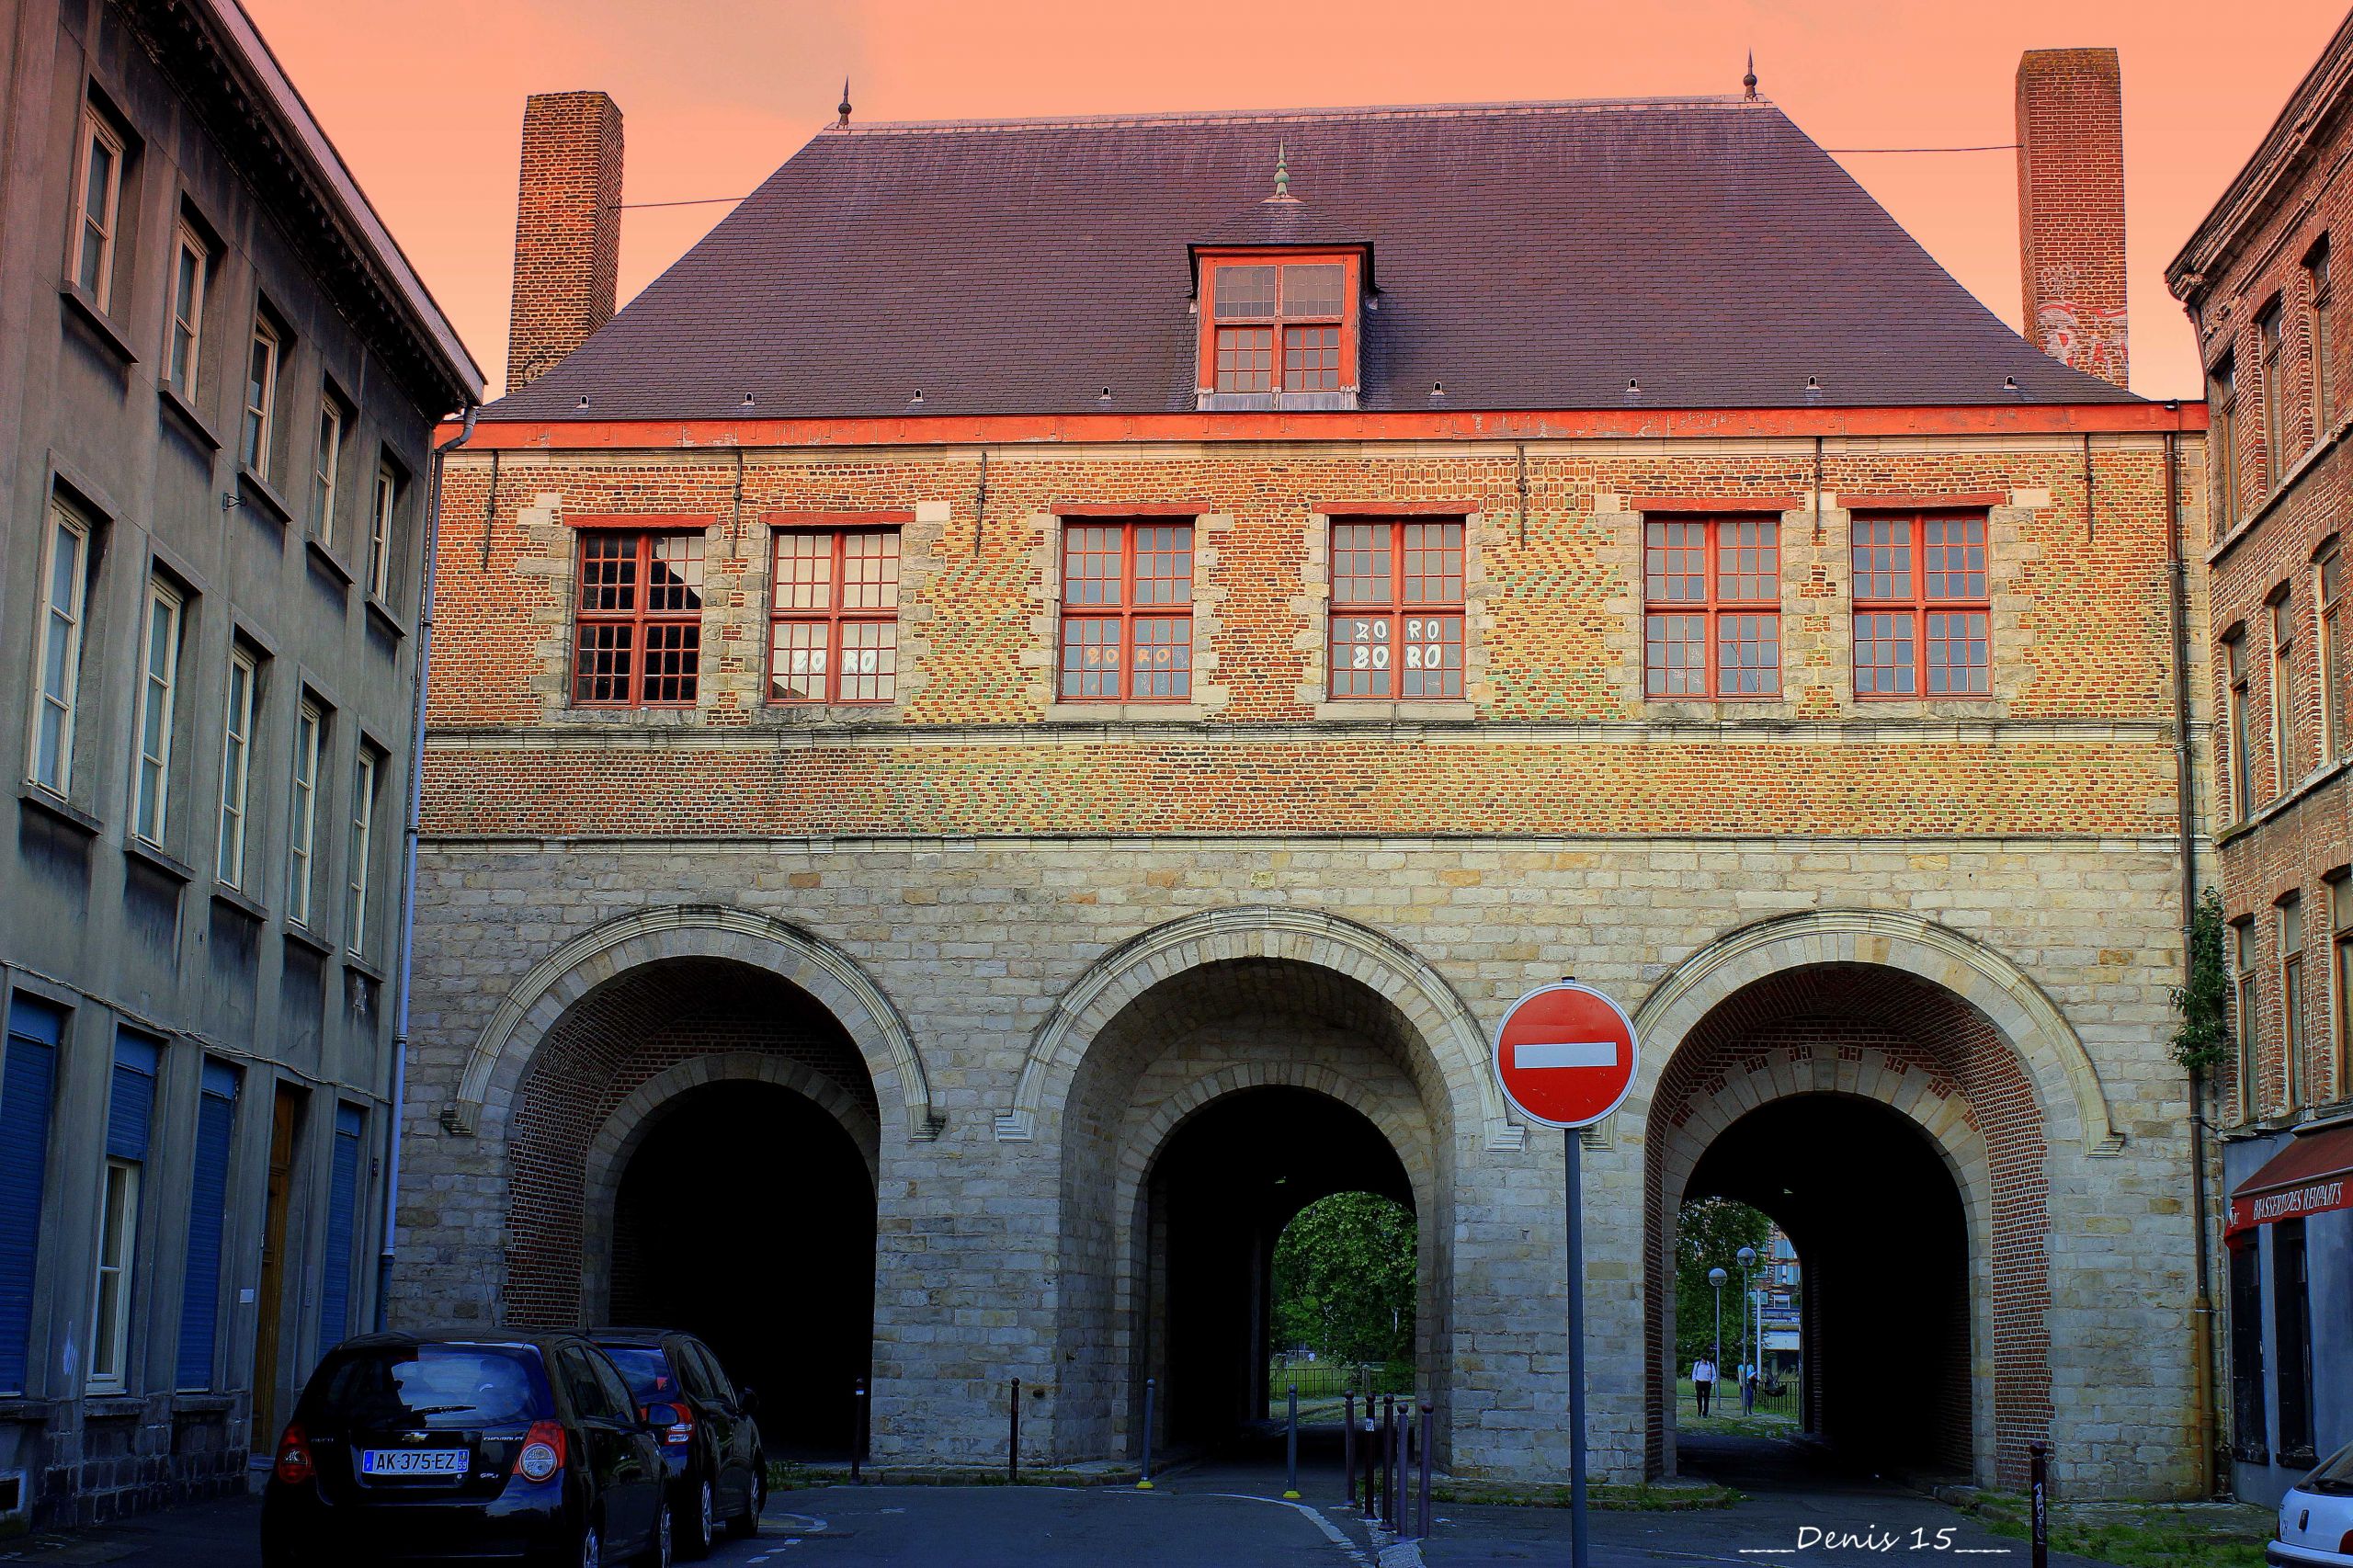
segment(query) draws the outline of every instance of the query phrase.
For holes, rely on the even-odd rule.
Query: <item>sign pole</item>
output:
[[[1586,1353],[1585,1335],[1583,1206],[1581,1187],[1581,1138],[1577,1129],[1566,1129],[1563,1133],[1566,1193],[1567,1327],[1569,1345],[1572,1555],[1573,1568],[1589,1568],[1587,1498]]]

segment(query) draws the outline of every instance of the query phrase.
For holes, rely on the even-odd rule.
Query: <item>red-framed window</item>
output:
[[[1779,519],[1770,517],[1730,516],[1646,519],[1644,533],[1645,634],[1645,688],[1651,698],[1770,698],[1780,694]]]
[[[1360,256],[1358,253],[1262,252],[1208,254],[1200,259],[1202,294],[1199,390],[1206,393],[1336,392],[1357,385],[1357,328]]]
[[[1338,520],[1331,524],[1330,697],[1335,699],[1460,699],[1463,694],[1464,642],[1464,524],[1458,520]]]
[[[1191,698],[1194,539],[1191,521],[1142,519],[1071,521],[1064,524],[1062,587],[1060,697],[1063,701],[1182,702]]]
[[[769,693],[771,701],[795,703],[881,704],[894,700],[899,605],[900,531],[896,528],[809,528],[779,529],[774,535]]]
[[[698,697],[705,536],[699,532],[591,528],[581,531],[573,695],[575,705],[602,707],[692,707]]]
[[[1858,698],[1966,698],[1990,695],[1990,606],[1987,585],[1987,524],[1983,513],[1857,516],[1852,539],[1855,690]]]

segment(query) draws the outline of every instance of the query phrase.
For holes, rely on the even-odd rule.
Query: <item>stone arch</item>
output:
[[[1970,937],[1914,915],[1870,910],[1824,910],[1775,917],[1735,930],[1688,957],[1652,989],[1633,1018],[1650,1063],[1623,1108],[1637,1124],[1646,1118],[1661,1069],[1683,1039],[1716,1006],[1756,980],[1792,969],[1823,964],[1865,964],[1904,971],[1962,1000],[1986,1018],[2012,1051],[2034,1085],[2053,1143],[2077,1143],[2095,1157],[2120,1153],[2125,1138],[2116,1130],[2096,1066],[2073,1028],[2041,989],[2009,960]]]
[[[606,1119],[585,1152],[582,1299],[590,1321],[609,1319],[613,1225],[621,1180],[631,1156],[665,1110],[688,1090],[720,1082],[756,1082],[777,1085],[813,1101],[841,1123],[858,1144],[870,1180],[880,1181],[880,1126],[873,1113],[840,1085],[804,1064],[761,1052],[739,1051],[699,1057],[676,1063],[640,1084]]]
[[[1449,1106],[1476,1110],[1491,1149],[1514,1152],[1522,1146],[1523,1130],[1511,1120],[1485,1064],[1485,1033],[1445,978],[1404,946],[1369,927],[1320,911],[1276,906],[1244,906],[1201,912],[1147,930],[1106,954],[1063,994],[1032,1037],[1010,1108],[995,1115],[995,1133],[1000,1142],[1027,1142],[1034,1137],[1041,1111],[1062,1105],[1095,1037],[1141,994],[1169,976],[1207,964],[1257,959],[1295,962],[1335,972],[1366,986],[1395,1008],[1427,1048],[1443,1080]]]
[[[501,1119],[527,1062],[551,1028],[579,1002],[608,982],[640,966],[672,959],[700,958],[735,961],[769,973],[807,994],[840,1024],[863,1058],[879,1103],[902,1105],[911,1139],[937,1138],[944,1120],[933,1108],[926,1070],[903,1017],[853,959],[819,938],[757,913],[723,905],[669,905],[637,911],[584,933],[548,956],[509,991],[472,1048],[441,1120],[451,1133],[472,1134],[485,1119]]]

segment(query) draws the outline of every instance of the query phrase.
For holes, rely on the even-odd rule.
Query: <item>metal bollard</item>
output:
[[[1298,1482],[1298,1391],[1294,1381],[1288,1389],[1287,1437],[1287,1485],[1283,1495],[1286,1500],[1298,1500],[1301,1496]]]
[[[1418,1523],[1417,1539],[1427,1539],[1431,1531],[1432,1445],[1434,1427],[1434,1411],[1432,1403],[1426,1400],[1420,1403],[1419,1464],[1418,1489]]]
[[[1377,1427],[1374,1395],[1368,1392],[1363,1420],[1365,1445],[1362,1476],[1363,1485],[1362,1517],[1367,1523],[1374,1519],[1378,1467]]]
[[[2031,1568],[2048,1568],[2049,1555],[2048,1445],[2040,1440],[2029,1443],[2030,1480]]]
[[[1147,1378],[1143,1421],[1142,1473],[1138,1485],[1138,1490],[1152,1490],[1154,1426],[1156,1387],[1155,1380]]]
[[[851,1483],[858,1484],[861,1480],[861,1468],[867,1438],[868,1401],[869,1397],[866,1378],[859,1377],[855,1386],[849,1473]]]
[[[1343,1444],[1344,1448],[1344,1502],[1353,1502],[1355,1495],[1356,1460],[1356,1428],[1355,1398],[1353,1390],[1344,1391]]]
[[[1381,1482],[1379,1517],[1383,1526],[1393,1527],[1395,1500],[1394,1444],[1396,1430],[1395,1400],[1393,1394],[1384,1396],[1381,1438]]]
[[[1017,1377],[1011,1380],[1009,1409],[1010,1413],[1010,1429],[1006,1476],[1009,1483],[1017,1482],[1017,1460],[1019,1443],[1020,1397],[1020,1380]]]

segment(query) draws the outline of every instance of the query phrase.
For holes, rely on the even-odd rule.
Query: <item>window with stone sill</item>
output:
[[[1770,698],[1780,694],[1779,520],[1771,517],[1657,517],[1644,521],[1645,692],[1652,699]]]
[[[1331,525],[1328,695],[1332,700],[1460,700],[1464,694],[1465,528],[1461,520],[1336,519]]]
[[[2300,895],[2290,895],[2277,906],[2276,914],[2279,962],[2283,1104],[2291,1110],[2306,1104],[2305,1021],[2304,1015],[2303,911]]]
[[[574,703],[591,708],[692,708],[698,698],[705,537],[701,532],[590,529],[580,533],[573,685]]]
[[[2331,540],[2315,561],[2313,576],[2319,624],[2316,636],[2324,758],[2335,758],[2353,750],[2353,631],[2347,631],[2353,613],[2345,610],[2345,552],[2338,542]]]
[[[1258,252],[1204,255],[1200,261],[1201,319],[1199,391],[1204,393],[1266,394],[1337,393],[1358,385],[1357,307],[1361,258],[1354,252]]]
[[[2343,1099],[2353,1094],[2353,877],[2340,871],[2328,885],[2332,925],[2331,1000],[2330,1014],[2332,1077],[2331,1098]]]
[[[2256,323],[2262,384],[2260,389],[2266,490],[2275,490],[2290,464],[2287,446],[2288,396],[2281,301],[2276,296],[2258,316]]]
[[[2336,327],[2331,275],[2331,247],[2328,235],[2323,234],[2308,251],[2304,259],[2307,339],[2310,360],[2315,439],[2325,433],[2333,423],[2339,380],[2336,370],[2334,336]]]
[[[1855,691],[1858,698],[1973,698],[1990,695],[1990,604],[1987,582],[1987,520],[1984,513],[1859,515],[1852,524],[1852,581]]]
[[[2231,926],[2232,956],[2234,971],[2233,1023],[2235,1048],[2234,1080],[2237,1117],[2243,1122],[2251,1119],[2257,1112],[2256,1065],[2259,1059],[2259,1005],[2256,961],[2256,936],[2252,917],[2244,917]]]
[[[901,543],[898,528],[779,528],[774,536],[769,699],[779,703],[885,704],[895,699]]]
[[[102,311],[111,310],[117,244],[120,223],[123,174],[128,153],[128,138],[94,103],[85,102],[75,153],[74,211],[69,233],[66,276]]]
[[[2294,677],[2294,650],[2296,618],[2292,597],[2284,594],[2269,605],[2268,612],[2271,643],[2267,698],[2269,712],[2269,736],[2272,756],[2272,790],[2275,800],[2284,795],[2298,775],[2302,746],[2296,732],[2297,704]]]
[[[2242,465],[2237,429],[2238,400],[2234,354],[2224,354],[2209,371],[2209,450],[2213,456],[2217,504],[2213,530],[2218,538],[2239,521],[2244,496]]]
[[[2248,821],[2256,808],[2253,794],[2253,740],[2251,716],[2251,678],[2249,673],[2246,638],[2243,630],[2224,638],[2223,645],[2226,677],[2225,700],[2225,760],[2231,808],[2235,821]]]
[[[1194,582],[1194,526],[1189,520],[1089,520],[1063,524],[1057,695],[1063,702],[1182,703],[1191,699]]]

